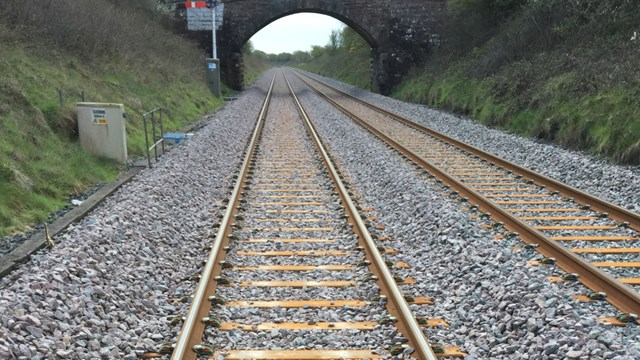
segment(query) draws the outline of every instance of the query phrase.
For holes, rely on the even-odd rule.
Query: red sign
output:
[[[185,3],[185,7],[188,8],[206,8],[207,6],[205,1],[188,1]]]

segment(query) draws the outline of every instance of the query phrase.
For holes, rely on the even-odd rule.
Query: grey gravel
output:
[[[270,239],[267,243],[247,243],[240,241],[229,242],[232,248],[224,259],[240,266],[285,265],[303,264],[310,265],[347,264],[354,265],[364,259],[364,251],[356,249],[358,242],[346,220],[339,217],[344,213],[338,209],[340,202],[332,187],[316,149],[308,137],[301,120],[294,122],[282,122],[288,118],[297,119],[297,111],[283,83],[280,79],[276,85],[256,157],[256,169],[251,182],[261,184],[245,191],[244,198],[249,200],[244,206],[245,210],[239,223],[243,228],[232,233],[240,239]],[[231,282],[231,286],[218,286],[215,295],[231,300],[278,300],[291,299],[366,300],[379,294],[380,290],[374,281],[362,282],[371,272],[363,265],[350,270],[334,271],[243,271],[237,269],[225,270],[222,274]],[[222,349],[313,349],[317,350],[370,349],[382,354],[385,347],[393,344],[398,335],[394,325],[377,325],[371,331],[349,330],[319,330],[222,331],[208,326],[205,337],[206,342]],[[316,191],[306,196],[321,196],[316,201],[329,204],[329,206],[307,206],[306,210],[323,210],[329,212],[323,216],[316,215],[303,217],[307,221],[291,222],[291,214],[279,214],[284,221],[280,222],[272,221],[273,217],[264,217],[264,211],[273,207],[254,206],[254,202],[268,202],[274,200],[266,196],[292,195],[291,193],[275,191],[264,193],[265,183],[277,184],[283,181],[272,181],[276,174],[260,168],[264,166],[273,167],[272,161],[282,153],[295,154],[296,159],[313,160],[301,166],[303,173],[313,173],[318,175],[303,178],[304,182],[316,184],[327,190]],[[339,308],[266,309],[217,306],[210,313],[220,320],[236,322],[253,327],[265,322],[284,323],[377,321],[388,314],[383,302],[376,301],[363,308],[351,308],[347,306]],[[243,281],[266,281],[271,280],[284,281],[319,280],[356,281],[356,286],[330,288],[314,287],[297,288],[285,287],[234,286]],[[245,256],[240,251],[257,251],[284,250],[297,251],[302,250],[342,250],[346,252],[343,256]],[[337,241],[316,244],[272,242],[273,237],[283,238],[318,238]],[[280,144],[286,141],[300,145],[283,150]],[[330,231],[313,231],[300,228],[327,227]],[[312,218],[332,219],[328,222],[311,222]],[[305,209],[305,205],[298,205],[296,209]],[[291,229],[282,232],[282,226]],[[290,186],[277,185],[281,188]]]
[[[225,198],[243,149],[241,145],[248,139],[270,77],[265,76],[252,88],[216,114],[195,137],[166,155],[154,169],[144,171],[84,219],[56,238],[57,247],[34,254],[31,261],[0,282],[0,358],[36,359],[55,358],[134,358],[173,338],[180,327],[170,325],[166,318],[186,313],[187,303],[170,303],[169,299],[193,292],[194,282],[180,281],[199,270],[198,262],[207,256],[202,250]],[[402,286],[407,294],[435,297],[436,306],[411,306],[418,315],[445,318],[452,328],[426,330],[431,339],[462,346],[469,359],[552,359],[573,358],[640,359],[640,338],[636,327],[612,328],[598,324],[597,316],[617,314],[609,305],[573,303],[571,296],[586,291],[578,284],[550,284],[545,277],[558,272],[554,267],[529,267],[525,261],[537,257],[535,252],[513,250],[518,240],[495,240],[496,231],[479,228],[483,220],[471,220],[472,212],[460,212],[441,188],[417,174],[409,163],[398,163],[396,155],[309,92],[302,97],[308,110],[320,126],[320,132],[368,204],[374,208],[385,230],[376,233],[393,237],[394,241],[388,244],[401,252],[388,258],[409,263],[412,267],[395,273],[418,279],[417,284]],[[360,95],[376,99],[402,114],[512,160],[531,167],[610,200],[638,212],[638,168],[614,166],[587,156],[519,138],[420,106],[406,104],[360,91]],[[337,346],[390,343],[397,337],[395,327],[384,326],[375,337],[357,336],[349,332],[296,333],[271,332],[255,341],[266,348],[273,344],[307,346],[315,342]],[[343,308],[320,312],[311,308],[270,313],[270,318],[335,319],[347,317],[370,319],[378,315],[371,307],[363,311]],[[292,289],[285,297],[331,299],[341,294],[334,289]],[[267,300],[282,295],[280,289],[245,288],[228,296]],[[367,298],[378,293],[374,283],[359,287],[356,295]],[[220,341],[237,344],[245,335],[231,330]],[[349,235],[338,230],[336,247],[349,249]],[[256,318],[260,313],[222,313],[227,319]],[[332,259],[332,263],[356,260],[358,253]],[[338,274],[344,278],[363,276],[360,270]],[[264,249],[258,243],[245,249]],[[313,244],[299,249],[318,249]]]
[[[429,159],[441,152],[461,155],[453,146],[443,145],[438,142],[433,142],[430,137],[425,135],[418,131],[395,122],[391,122],[380,114],[374,112],[362,105],[358,105],[353,108],[361,108],[363,112],[368,123],[389,134],[401,143],[410,138],[415,139],[409,146],[413,151],[424,156]],[[617,222],[607,218],[594,220],[573,220],[569,221],[529,220],[524,221],[533,226],[548,226],[604,225],[605,229],[598,230],[556,230],[539,228],[543,233],[549,236],[567,235],[590,236],[600,236],[625,235],[631,238],[637,238],[639,233],[618,226]],[[542,195],[538,200],[556,201],[564,207],[573,208],[580,208],[582,205],[564,199],[560,196],[550,194],[548,190],[543,187],[528,184],[525,180],[517,178],[493,166],[476,161],[476,165],[482,167],[485,171],[499,173],[501,177],[505,177],[515,184],[510,186],[520,187],[527,190],[527,194]],[[638,276],[638,271],[634,268],[628,268],[618,269],[606,266],[600,269],[613,276],[634,278]],[[433,161],[441,170],[448,172],[459,172],[465,168],[454,164],[446,160],[436,157]],[[640,258],[639,254],[626,254],[618,256],[618,261],[638,261]],[[522,200],[515,197],[511,197],[501,194],[496,196],[494,192],[489,192],[499,201],[515,201]],[[613,242],[593,242],[594,245],[586,247],[614,247],[618,245]],[[477,191],[483,192],[484,188],[473,183],[469,185]],[[544,213],[548,216],[562,216],[566,214],[560,211],[556,214],[550,213]],[[516,208],[537,207],[532,205],[517,204]],[[425,139],[421,146],[415,142],[419,139]],[[590,216],[602,216],[597,212],[592,212]],[[566,247],[574,247],[572,243],[567,242]],[[587,254],[584,258],[589,258],[592,254]],[[613,227],[613,229],[606,229],[607,227]]]
[[[553,284],[545,278],[559,271],[553,266],[531,267],[526,260],[540,258],[538,253],[528,250],[517,251],[513,246],[522,245],[517,239],[496,240],[497,231],[479,228],[484,221],[471,219],[472,211],[461,211],[442,187],[425,177],[406,161],[398,162],[399,156],[312,93],[303,92],[301,99],[326,143],[368,205],[374,208],[379,218],[375,223],[387,227],[381,233],[394,239],[388,245],[400,251],[392,259],[409,263],[413,268],[394,272],[419,280],[415,285],[403,286],[403,292],[416,296],[429,296],[435,299],[435,306],[412,306],[415,312],[423,316],[443,318],[452,326],[448,329],[429,329],[425,332],[431,340],[459,346],[470,355],[465,359],[561,359],[581,353],[578,358],[606,358],[635,359],[640,357],[640,337],[636,327],[616,328],[599,324],[598,317],[615,315],[618,311],[605,303],[577,303],[571,296],[586,293],[586,288],[573,283]],[[351,89],[361,97],[375,98],[385,104],[394,104],[396,112],[413,110],[434,115],[440,128],[456,128],[463,120],[417,106],[398,102]],[[627,182],[627,186],[616,184],[614,192],[620,203],[626,204],[637,196],[637,182]],[[494,142],[496,148],[506,147],[512,136],[505,134],[484,139],[487,144]],[[533,153],[537,144],[520,138],[519,144],[529,144]],[[620,177],[626,170],[636,174],[638,170],[615,167]],[[598,183],[603,189],[612,184],[604,181]],[[469,136],[481,136],[482,132],[477,131]],[[295,79],[294,88],[301,84]],[[470,125],[463,125],[468,133]]]
[[[504,131],[487,127],[465,117],[458,116],[422,105],[407,103],[363,90],[335,80],[309,73],[307,73],[340,88],[366,101],[374,102],[379,106],[409,119],[527,168],[534,170],[635,212],[640,214],[640,166],[625,166],[613,164],[609,161],[581,152],[563,149],[557,146],[539,141],[510,134]]]
[[[56,247],[33,255],[31,261],[0,281],[0,359],[19,359],[67,358],[82,359],[107,358],[135,358],[147,351],[155,350],[160,343],[170,339],[177,330],[168,323],[167,317],[185,314],[187,303],[171,304],[168,300],[176,295],[192,293],[195,283],[180,281],[198,270],[198,260],[207,257],[202,248],[210,234],[220,202],[227,194],[231,174],[235,172],[244,146],[252,130],[261,105],[265,83],[261,88],[253,88],[208,119],[207,125],[190,140],[164,156],[154,168],[143,171],[81,221],[56,237]]]

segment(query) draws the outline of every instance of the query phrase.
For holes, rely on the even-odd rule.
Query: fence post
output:
[[[149,145],[148,135],[147,122],[147,115],[145,114],[143,115],[144,131],[145,135],[146,151],[147,155],[148,163],[149,168],[152,168],[151,160],[150,156]]]
[[[156,133],[155,118],[155,112],[151,112],[152,135],[154,146],[154,152],[155,160],[157,163],[158,159],[157,146],[156,147],[157,141]]]
[[[163,127],[163,115],[162,108],[159,108],[159,113],[160,121],[159,120],[160,127],[160,135],[162,138],[164,134]],[[162,145],[162,155],[164,155],[165,151],[165,146],[164,141],[163,139],[161,143]]]
[[[165,150],[163,135],[162,112],[162,108],[157,108],[143,114],[143,118],[145,137],[146,148],[148,163],[150,168],[152,167],[151,162],[151,148],[154,152],[155,161],[158,162],[158,143],[162,143],[162,155]],[[149,138],[147,121],[150,120],[151,122],[152,137],[153,145],[149,146]],[[159,138],[156,132],[156,113],[159,113],[159,120],[160,136]]]

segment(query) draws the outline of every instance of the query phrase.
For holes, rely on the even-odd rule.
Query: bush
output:
[[[499,1],[477,0],[450,0],[448,13],[444,25],[445,43],[428,58],[426,68],[412,80],[407,79],[396,91],[396,96],[449,109],[472,116],[477,121],[521,134],[556,142],[566,147],[590,151],[624,163],[640,164],[640,118],[637,104],[640,100],[640,35],[640,13],[637,9],[638,0],[509,0]]]
[[[167,18],[171,15],[156,10],[158,4],[153,0],[138,1],[110,0],[52,0],[48,1],[34,0],[3,0],[3,4],[0,8],[0,21],[7,29],[6,40],[36,44],[46,52],[52,49],[67,52],[89,61],[101,60],[108,56],[111,64],[115,59],[124,64],[132,63],[159,68],[165,67],[170,64],[183,63],[184,67],[170,70],[179,72],[190,65],[199,66],[202,55],[185,39],[171,33],[168,28],[164,33],[156,32],[159,18]],[[163,51],[171,46],[175,51]]]

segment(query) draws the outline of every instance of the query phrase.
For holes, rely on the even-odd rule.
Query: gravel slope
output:
[[[144,171],[84,219],[57,237],[57,248],[37,253],[32,261],[0,281],[0,358],[40,359],[47,358],[119,358],[132,359],[174,336],[179,327],[169,325],[166,317],[185,313],[186,303],[171,304],[167,299],[190,293],[195,283],[179,281],[197,270],[197,260],[205,258],[202,241],[211,231],[219,201],[227,196],[230,174],[236,171],[244,143],[250,134],[271,76],[265,76],[252,88],[215,115],[193,139],[166,155],[154,169]],[[354,185],[380,216],[376,223],[387,227],[380,233],[396,239],[391,245],[401,252],[393,258],[413,265],[398,274],[419,279],[418,283],[404,290],[414,295],[435,297],[436,306],[416,308],[416,312],[429,317],[444,317],[452,329],[428,330],[429,337],[446,343],[462,345],[470,359],[640,359],[640,336],[636,327],[613,329],[597,324],[597,314],[610,315],[616,312],[606,305],[574,303],[570,296],[585,290],[577,285],[552,285],[544,277],[558,271],[551,267],[528,267],[525,262],[536,254],[512,250],[515,241],[496,242],[491,231],[479,229],[479,223],[458,210],[440,187],[418,176],[411,165],[396,162],[397,156],[309,92],[302,97],[312,118],[320,120],[320,132],[352,177]],[[592,158],[504,134],[440,112],[363,92],[398,113],[424,122],[441,132],[459,133],[461,139],[519,163],[542,167],[552,176],[638,211],[639,169],[614,166]],[[295,316],[318,316],[306,311]],[[339,310],[337,315],[359,315]]]
[[[520,243],[516,240],[496,241],[494,231],[480,228],[480,221],[471,219],[472,212],[461,212],[441,187],[421,176],[411,164],[398,161],[399,157],[374,138],[310,92],[304,92],[301,99],[333,154],[352,178],[352,183],[376,211],[380,219],[375,222],[387,228],[380,234],[390,236],[394,241],[388,244],[401,252],[394,259],[412,264],[412,269],[404,270],[400,274],[417,278],[418,284],[403,289],[412,296],[434,296],[436,303],[433,307],[414,307],[416,312],[427,317],[441,317],[448,321],[452,328],[426,331],[431,340],[460,345],[469,355],[466,359],[633,359],[640,358],[640,336],[636,327],[614,328],[598,324],[599,315],[614,315],[617,311],[606,304],[585,304],[574,302],[572,296],[587,291],[579,285],[550,283],[545,276],[561,273],[553,267],[531,267],[526,264],[527,260],[540,257],[536,253],[512,249]]]
[[[421,105],[407,103],[360,89],[338,81],[313,74],[307,73],[366,101],[374,102],[379,106],[406,118],[515,163],[541,173],[640,214],[640,166],[620,166],[584,153],[562,149],[557,146],[514,135],[479,124],[469,119]]]
[[[366,266],[354,266],[364,258],[364,252],[356,249],[358,241],[339,207],[340,199],[334,191],[332,182],[314,144],[310,139],[282,78],[278,77],[255,159],[255,169],[242,198],[247,201],[238,224],[243,227],[232,232],[239,239],[231,241],[225,260],[235,264],[234,269],[224,270],[222,274],[232,285],[216,287],[216,295],[229,300],[299,300],[303,299],[352,300],[366,300],[381,293],[376,283],[360,281],[372,275]],[[204,342],[223,350],[253,349],[276,350],[342,350],[367,349],[381,354],[399,337],[394,324],[376,325],[368,330],[316,330],[298,330],[276,329],[259,331],[221,330],[211,327],[207,328]],[[253,327],[266,323],[331,323],[376,322],[389,314],[383,302],[377,301],[362,307],[308,307],[288,309],[283,307],[272,308],[217,306],[210,311],[212,315],[224,322],[234,322]],[[304,286],[300,287],[239,286],[241,282],[262,281],[307,281],[355,281],[354,286],[338,287]],[[243,271],[238,268],[259,266],[294,265],[326,265],[330,264],[351,265],[355,268],[342,270],[278,271],[267,270]],[[317,256],[247,256],[244,251],[255,251],[259,254],[276,249],[280,251],[293,251],[308,250],[317,251]],[[323,210],[329,212],[324,215],[308,214],[266,213],[276,209],[311,211]],[[329,243],[276,242],[284,238],[295,239],[319,238],[338,241]],[[298,193],[301,183],[318,186],[320,190]],[[269,203],[294,201],[298,206],[264,205]],[[322,251],[345,251],[342,255],[318,255]],[[267,239],[267,243],[246,243],[250,239]],[[295,164],[281,162],[284,156]],[[330,220],[314,222],[314,218]],[[385,358],[391,357],[387,352]]]
[[[190,140],[162,158],[156,167],[142,172],[84,219],[59,235],[55,249],[38,252],[31,261],[0,282],[0,358],[13,359],[71,358],[78,359],[115,358],[134,359],[143,352],[154,349],[177,329],[170,326],[165,317],[183,313],[186,304],[171,305],[167,300],[182,292],[188,292],[195,283],[178,281],[196,271],[197,259],[203,259],[202,244],[214,221],[215,203],[225,197],[230,183],[230,173],[235,172],[244,146],[253,128],[268,83],[266,79],[259,83],[262,89],[252,88],[210,118],[207,125]]]

